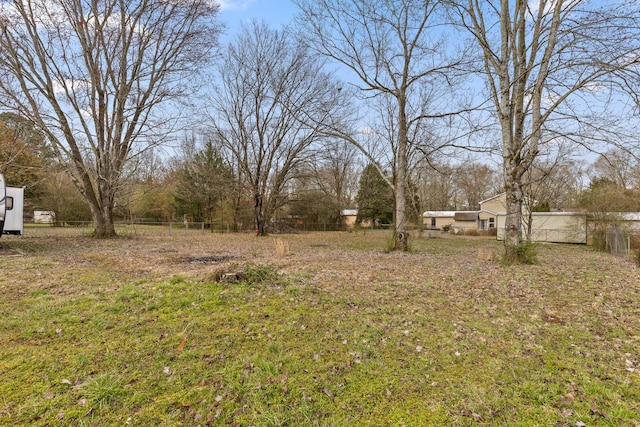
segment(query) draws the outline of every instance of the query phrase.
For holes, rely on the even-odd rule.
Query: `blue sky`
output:
[[[248,22],[253,19],[264,20],[274,28],[278,28],[283,25],[291,22],[297,10],[295,6],[291,0],[218,0],[221,6],[220,20],[228,26],[227,34],[234,34],[243,22]]]

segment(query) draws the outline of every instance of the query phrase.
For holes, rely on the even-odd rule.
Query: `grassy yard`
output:
[[[130,233],[119,239],[99,241],[77,235],[57,234],[52,228],[47,234],[0,238],[0,425],[160,426],[353,426],[505,425],[512,426],[640,426],[640,270],[631,263],[581,246],[540,245],[537,265],[505,267],[497,260],[487,260],[486,253],[500,253],[501,243],[485,238],[413,238],[411,253],[386,253],[387,232],[298,234],[279,237],[288,245],[289,254],[277,257],[273,238],[234,234]]]

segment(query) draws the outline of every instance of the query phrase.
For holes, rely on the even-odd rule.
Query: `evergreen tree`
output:
[[[232,170],[225,162],[218,150],[211,141],[207,140],[202,148],[194,153],[192,157],[186,159],[178,172],[178,180],[176,192],[177,214],[185,214],[191,217],[193,221],[202,221],[213,223],[218,214],[222,228],[224,220],[224,202],[237,187]]]
[[[374,165],[370,163],[364,169],[359,182],[359,189],[356,199],[358,207],[358,214],[356,223],[360,225],[364,222],[369,221],[375,226],[376,223],[389,223],[393,222],[394,196],[392,189],[388,185],[379,171]]]

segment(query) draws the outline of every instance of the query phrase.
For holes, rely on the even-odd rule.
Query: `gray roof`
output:
[[[454,218],[455,221],[476,221],[478,218],[479,211],[467,212],[461,211],[455,213]]]

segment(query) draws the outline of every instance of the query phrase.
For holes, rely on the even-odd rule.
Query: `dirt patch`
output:
[[[179,261],[186,263],[204,264],[225,262],[239,259],[240,258],[235,256],[229,255],[211,255],[207,256],[191,257],[183,258]]]

